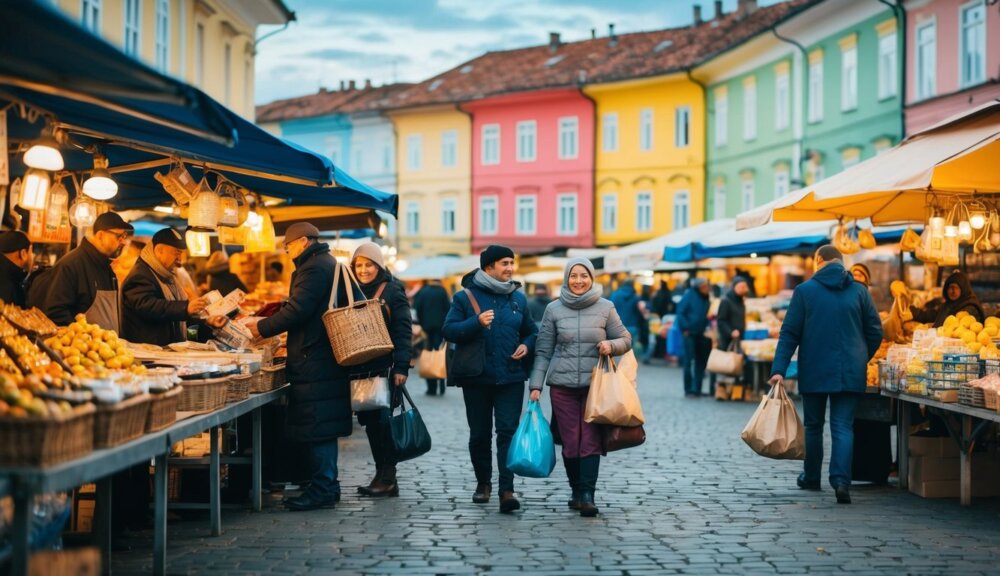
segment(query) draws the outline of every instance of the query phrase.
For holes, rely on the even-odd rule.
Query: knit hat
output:
[[[747,278],[746,278],[742,276],[736,276],[732,282],[731,286],[734,290],[738,284],[743,284],[749,285]]]
[[[488,266],[504,258],[514,258],[515,256],[513,251],[508,247],[500,245],[490,245],[483,250],[480,256],[480,268],[484,270]]]
[[[217,274],[221,272],[229,271],[229,259],[225,251],[220,250],[212,253],[208,259],[206,266],[206,270],[211,274]]]
[[[372,242],[365,242],[357,247],[352,257],[351,261],[352,267],[356,259],[360,256],[365,258],[373,262],[380,268],[384,270],[385,266],[382,252],[380,246]]]
[[[170,227],[159,230],[152,236],[152,242],[153,246],[162,245],[167,245],[179,250],[187,250],[187,245],[182,235],[176,230]]]
[[[864,278],[863,284],[866,286],[870,286],[871,282],[871,273],[869,269],[864,264],[858,263],[853,265],[850,269],[850,273],[860,272]]]
[[[593,264],[589,259],[581,257],[577,257],[569,260],[564,271],[564,285],[569,285],[569,277],[571,272],[574,267],[579,265],[584,267],[589,274],[592,280],[595,278],[595,269]]]
[[[31,244],[30,240],[24,232],[13,230],[0,234],[0,252],[5,254],[14,253],[30,248]]]

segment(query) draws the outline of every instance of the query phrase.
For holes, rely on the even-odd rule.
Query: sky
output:
[[[359,86],[369,79],[374,85],[422,81],[491,50],[501,50],[548,43],[549,32],[559,32],[564,42],[589,39],[593,28],[599,37],[607,37],[609,24],[613,22],[617,34],[689,25],[693,21],[693,5],[702,4],[703,18],[708,19],[715,13],[713,0],[283,0],[298,17],[288,28],[263,38],[281,27],[263,25],[258,31],[256,70],[256,104],[318,92],[319,88],[337,89],[342,81],[355,80]],[[734,11],[738,0],[723,0],[724,12]],[[763,7],[783,0],[759,0]]]

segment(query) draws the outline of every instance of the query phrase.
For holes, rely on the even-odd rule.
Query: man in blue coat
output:
[[[525,385],[532,368],[531,356],[537,335],[537,328],[528,311],[526,297],[519,289],[521,284],[512,280],[514,269],[514,252],[505,246],[490,245],[480,255],[480,268],[466,275],[462,281],[464,290],[455,294],[442,331],[444,338],[456,345],[449,375],[450,382],[462,387],[470,433],[469,450],[478,485],[473,496],[473,503],[488,503],[492,487],[492,439],[494,417],[496,422],[496,444],[499,475],[500,512],[509,513],[521,507],[513,492],[513,474],[506,466],[508,448],[518,425],[523,401]]]
[[[632,280],[628,278],[611,294],[609,299],[614,305],[619,317],[631,336],[633,345],[638,347],[644,352],[647,343],[641,341],[640,335],[641,329],[641,323],[646,321],[643,317],[639,305],[640,299],[635,290]]]
[[[702,384],[711,348],[711,340],[704,335],[708,325],[708,316],[710,305],[709,293],[711,288],[705,279],[695,277],[677,307],[675,322],[683,337],[684,347],[682,362],[685,396],[691,398],[698,398],[701,394]]]
[[[803,398],[806,451],[804,469],[797,482],[801,489],[819,490],[823,456],[823,431],[826,406],[829,398],[832,451],[829,468],[829,481],[834,489],[838,503],[850,503],[851,468],[853,449],[853,425],[855,409],[866,388],[866,366],[879,347],[883,336],[880,318],[865,286],[856,282],[844,266],[841,253],[832,245],[820,247],[815,256],[816,274],[795,290],[781,330],[769,384],[781,384],[794,351],[798,348],[799,388]]]

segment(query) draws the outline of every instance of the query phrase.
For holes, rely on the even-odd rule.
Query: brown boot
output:
[[[490,502],[491,489],[492,487],[490,483],[478,483],[472,498],[473,503],[481,504]]]
[[[388,465],[383,468],[383,472],[377,483],[371,487],[367,495],[374,497],[395,497],[399,495],[399,491],[396,476],[396,465]]]
[[[357,492],[363,495],[371,495],[371,490],[376,487],[383,473],[382,467],[377,467],[376,471],[374,476],[370,482],[367,486],[360,486],[357,488]]]

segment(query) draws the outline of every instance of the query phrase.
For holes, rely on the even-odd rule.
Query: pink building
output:
[[[507,245],[522,253],[547,253],[556,248],[593,246],[594,107],[592,101],[575,88],[566,88],[496,96],[465,103],[461,107],[472,116],[472,202],[473,228],[472,247],[474,251],[495,243]]]
[[[904,5],[907,12],[906,47],[906,133],[910,134],[931,126],[953,115],[1000,97],[1000,4],[983,0],[907,0]]]

